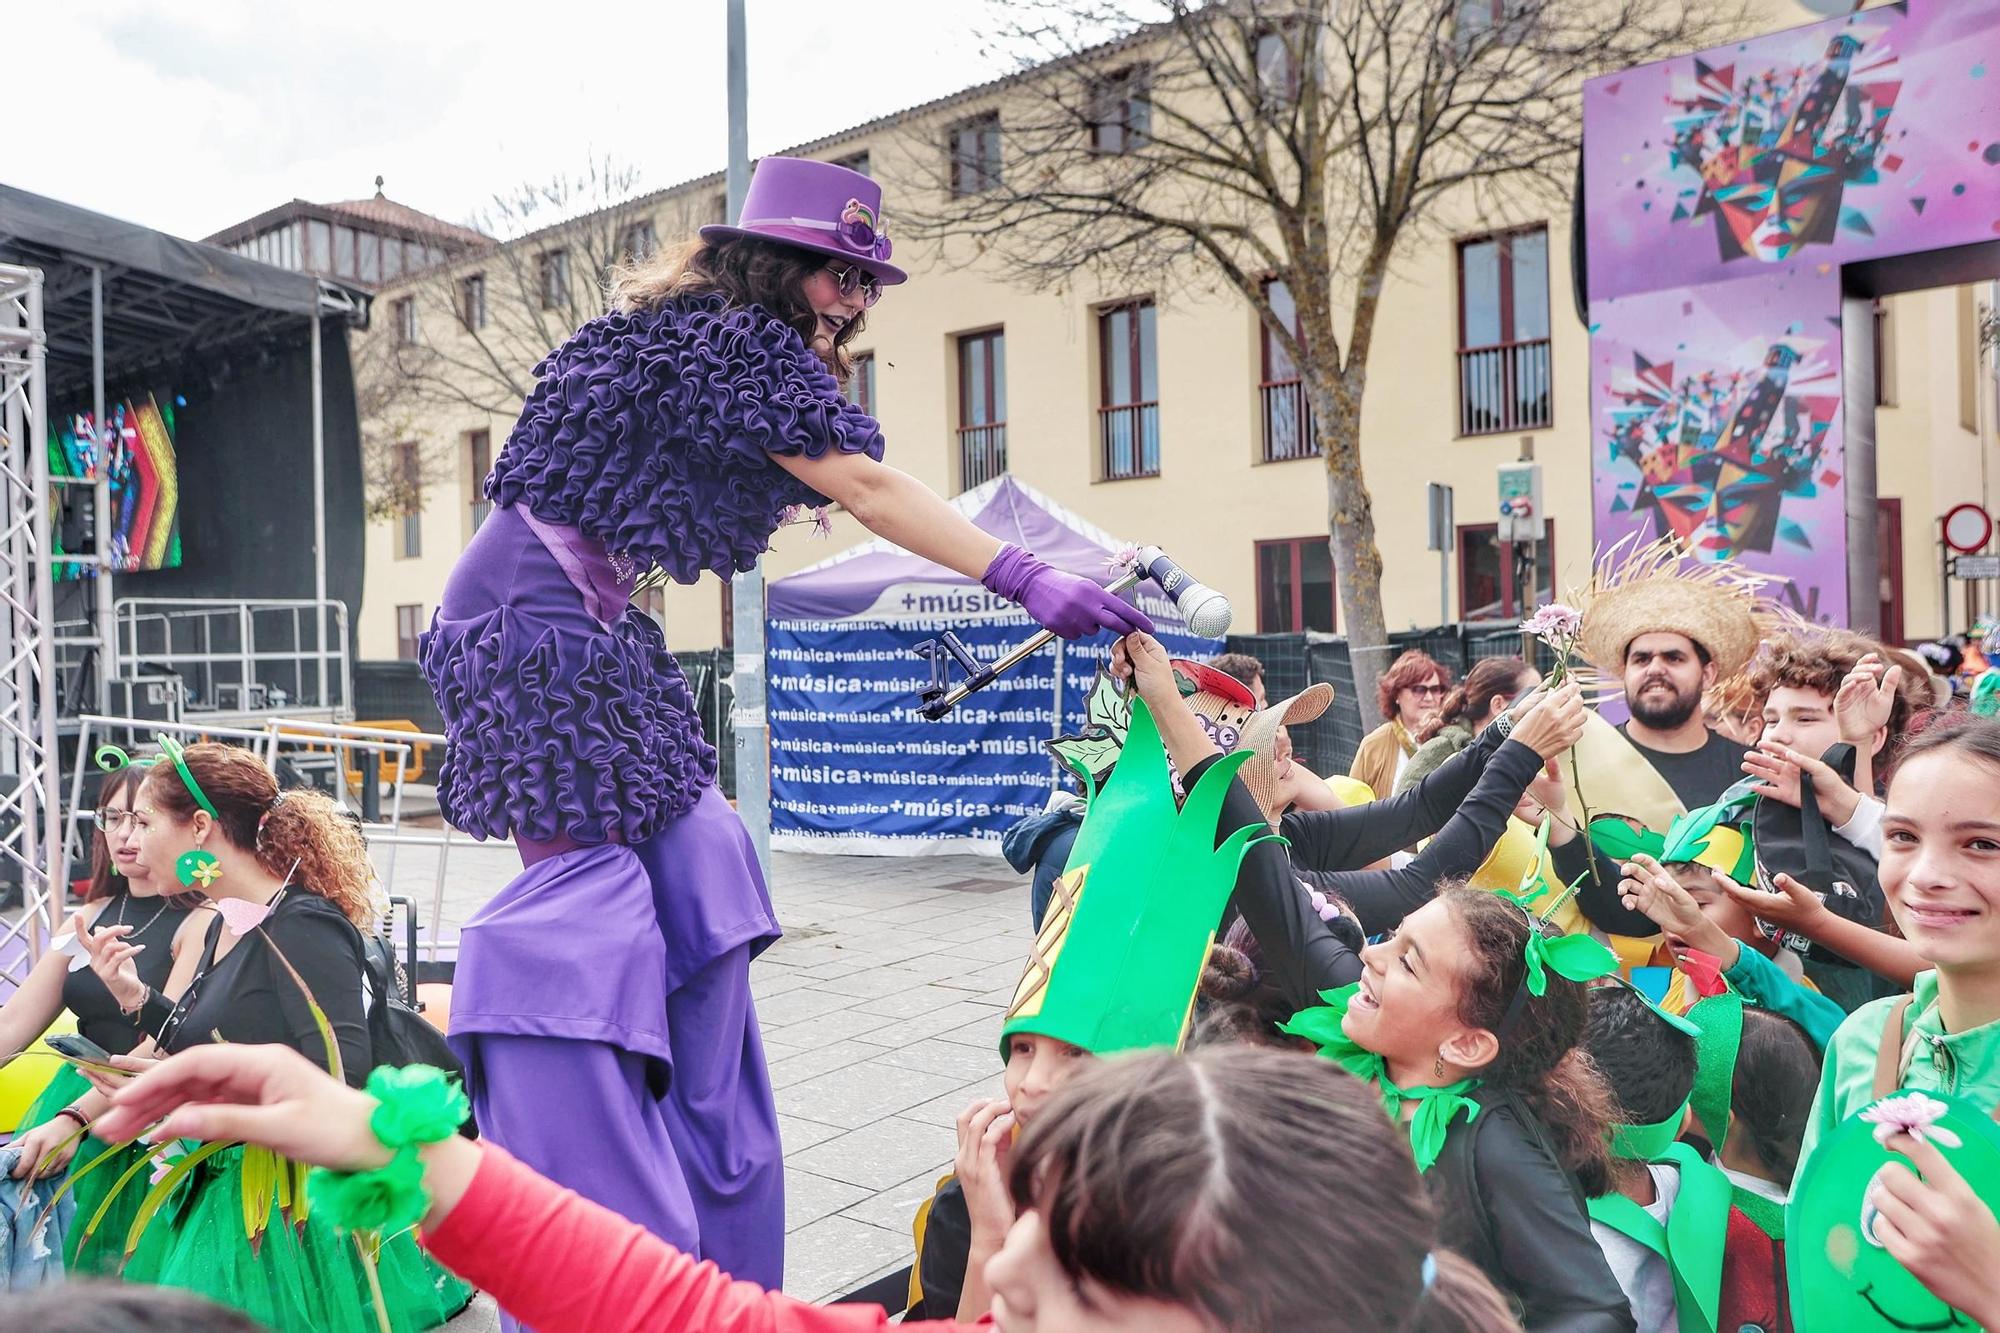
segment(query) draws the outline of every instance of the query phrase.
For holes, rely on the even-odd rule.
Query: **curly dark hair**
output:
[[[1434,675],[1447,690],[1454,684],[1451,671],[1421,650],[1412,649],[1401,654],[1381,676],[1377,683],[1378,708],[1384,720],[1393,720],[1396,715],[1396,696],[1401,690],[1419,685]]]
[[[805,300],[802,290],[805,280],[833,262],[828,256],[756,237],[736,236],[714,241],[698,239],[627,268],[614,270],[611,300],[614,310],[627,311],[649,309],[678,297],[716,294],[737,306],[757,306],[796,331],[810,349],[820,335],[819,316]],[[844,349],[864,330],[865,318],[858,315],[833,338],[830,356],[821,352],[830,372],[845,384],[854,367]]]
[[[1550,972],[1543,996],[1525,990],[1525,950],[1530,928],[1558,934],[1544,921],[1533,924],[1523,910],[1493,893],[1449,886],[1438,893],[1468,937],[1467,980],[1457,1007],[1461,1021],[1499,1034],[1501,1048],[1492,1062],[1478,1072],[1485,1083],[1515,1091],[1550,1131],[1563,1166],[1575,1175],[1588,1196],[1596,1197],[1612,1187],[1607,1131],[1618,1120],[1615,1101],[1604,1080],[1580,1046],[1588,1021],[1587,988]],[[1518,991],[1524,999],[1512,1025],[1506,1019]]]
[[[1592,988],[1588,995],[1589,1013],[1585,1049],[1622,1108],[1621,1122],[1645,1126],[1664,1120],[1687,1102],[1696,1081],[1697,1053],[1694,1038],[1662,1021],[1636,991],[1617,984]]]

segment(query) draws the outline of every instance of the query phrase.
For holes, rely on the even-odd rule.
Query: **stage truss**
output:
[[[62,822],[56,794],[60,780],[54,676],[53,612],[48,495],[46,367],[42,273],[36,269],[0,264],[0,879],[20,884],[23,910],[0,934],[0,977],[18,985],[46,945],[47,935],[62,911]]]

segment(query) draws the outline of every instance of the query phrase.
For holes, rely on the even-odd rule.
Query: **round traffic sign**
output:
[[[1943,541],[1954,550],[1963,553],[1979,552],[1988,544],[1993,532],[1993,519],[1979,504],[1967,502],[1956,505],[1946,513],[1943,519]]]

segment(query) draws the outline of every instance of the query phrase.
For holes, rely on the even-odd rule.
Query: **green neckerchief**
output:
[[[1388,1078],[1383,1057],[1360,1047],[1345,1035],[1340,1024],[1359,982],[1321,993],[1326,1005],[1303,1010],[1281,1026],[1280,1031],[1315,1042],[1321,1055],[1331,1059],[1355,1075],[1377,1086],[1391,1121],[1401,1122],[1405,1103],[1416,1103],[1416,1110],[1407,1123],[1413,1157],[1419,1172],[1427,1171],[1441,1153],[1450,1124],[1462,1114],[1467,1124],[1476,1119],[1481,1107],[1469,1094],[1482,1080],[1470,1077],[1442,1087],[1400,1087]]]
[[[1685,1144],[1675,1143],[1658,1160],[1677,1169],[1680,1184],[1667,1221],[1663,1226],[1640,1205],[1616,1192],[1588,1201],[1588,1215],[1666,1258],[1675,1283],[1677,1320],[1685,1333],[1715,1333],[1719,1320],[1724,1251],[1734,1190],[1727,1176]]]

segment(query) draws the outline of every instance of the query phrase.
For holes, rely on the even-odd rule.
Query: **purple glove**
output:
[[[1056,570],[1015,544],[1005,543],[986,571],[981,582],[989,591],[1021,605],[1038,623],[1066,639],[1077,639],[1106,628],[1121,636],[1138,631],[1154,633],[1154,625],[1142,612],[1089,579]]]

